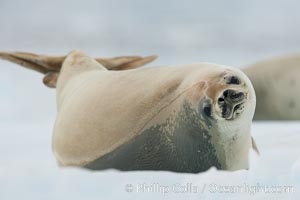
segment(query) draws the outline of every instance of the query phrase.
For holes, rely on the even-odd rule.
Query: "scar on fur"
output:
[[[29,53],[21,52],[0,52],[0,58],[20,65],[24,67],[44,74],[43,83],[47,86],[51,88],[55,88],[56,84],[62,65],[64,61],[67,56],[49,56]],[[154,55],[145,57],[139,56],[122,56],[110,58],[95,58],[95,60],[101,64],[109,70],[125,70],[138,68],[143,66],[155,60],[159,56]]]

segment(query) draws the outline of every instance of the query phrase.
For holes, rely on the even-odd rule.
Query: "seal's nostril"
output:
[[[224,98],[220,98],[222,97],[218,98],[218,102],[221,103],[225,101]]]
[[[240,93],[232,93],[230,96],[230,98],[233,100],[237,100],[245,98],[244,97],[244,93],[242,92],[238,92]]]
[[[230,90],[225,90],[223,93],[223,97],[225,98],[220,97],[218,100],[218,102],[222,102],[222,100],[223,98],[226,102],[226,100],[230,100],[234,102],[242,100],[245,98],[245,94],[243,92],[239,92],[229,89]]]

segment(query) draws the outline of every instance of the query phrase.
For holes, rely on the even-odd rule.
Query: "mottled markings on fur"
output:
[[[222,168],[217,158],[215,149],[211,143],[211,136],[209,133],[209,129],[211,126],[211,119],[209,119],[205,113],[199,113],[194,110],[189,103],[185,102],[181,110],[175,115],[175,120],[168,120],[164,123],[150,128],[144,131],[129,142],[123,145],[114,151],[99,158],[84,167],[95,170],[102,169],[113,168],[121,170],[168,170],[178,172],[198,173],[206,170],[213,166],[217,168]],[[172,126],[174,132],[170,134],[170,133],[162,127]]]

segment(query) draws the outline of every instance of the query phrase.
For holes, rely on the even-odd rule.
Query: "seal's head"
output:
[[[248,168],[248,152],[252,145],[251,138],[251,125],[255,109],[256,99],[253,87],[249,79],[244,73],[237,69],[226,67],[217,68],[211,73],[207,83],[207,88],[205,92],[205,102],[201,104],[202,108],[202,115],[203,115],[212,122],[213,126],[210,131],[212,138],[211,142],[216,149],[218,159],[221,164],[223,169],[231,170],[244,169]]]
[[[236,120],[240,121],[241,118],[246,118],[248,121],[253,119],[254,112],[256,99],[254,90],[252,85],[250,81],[246,75],[239,70],[230,68],[226,68],[210,79],[208,88],[206,91],[206,95],[207,101],[203,105],[203,111],[206,116],[218,121],[232,121]]]

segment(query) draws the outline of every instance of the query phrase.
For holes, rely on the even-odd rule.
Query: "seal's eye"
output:
[[[235,76],[228,76],[230,77],[226,77],[226,83],[229,84],[239,85],[241,82],[239,78]]]
[[[203,111],[206,116],[211,117],[212,107],[211,109],[211,104],[208,104],[203,107]]]

